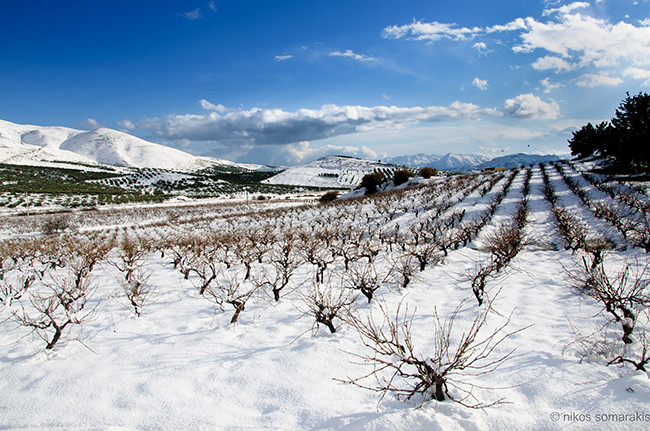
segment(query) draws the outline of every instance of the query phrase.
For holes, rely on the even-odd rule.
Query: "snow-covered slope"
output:
[[[146,168],[158,168],[184,170],[190,170],[197,167],[200,158],[179,150],[161,145],[148,142],[125,133],[105,128],[101,128],[88,132],[83,132],[75,135],[60,144],[60,149],[67,150],[84,156],[99,163],[105,164]]]
[[[516,168],[522,166],[529,166],[536,165],[540,163],[548,163],[560,160],[560,157],[553,155],[535,155],[520,153],[518,153],[495,158],[480,164],[475,167],[479,169],[502,167],[508,169]]]
[[[0,120],[0,163],[26,164],[30,165],[54,163],[62,164],[69,163],[99,164],[146,168],[182,170],[193,170],[215,165],[221,165],[253,170],[267,168],[261,165],[243,164],[213,158],[196,156],[168,146],[152,143],[122,132],[106,128],[101,128],[91,131],[84,131],[61,127],[48,127],[16,124]]]
[[[489,160],[487,156],[471,154],[457,154],[449,153],[443,156],[432,154],[429,155],[422,153],[414,155],[399,156],[386,159],[387,162],[407,166],[414,168],[429,167],[447,171],[456,171],[470,169],[477,165]]]
[[[397,169],[397,166],[381,162],[340,156],[327,156],[303,165],[291,167],[276,175],[262,182],[269,184],[298,185],[304,186],[325,187],[353,187],[359,184],[363,176],[376,170],[380,170],[387,174]]]

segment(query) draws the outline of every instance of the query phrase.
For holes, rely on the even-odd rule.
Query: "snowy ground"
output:
[[[94,319],[76,327],[51,350],[46,350],[44,341],[17,325],[10,312],[30,307],[26,297],[0,310],[0,394],[0,429],[153,429],[477,430],[648,429],[650,421],[650,387],[647,374],[630,366],[609,365],[602,356],[580,354],[585,348],[575,341],[599,330],[608,321],[597,301],[574,292],[569,275],[583,255],[562,249],[549,207],[539,191],[543,181],[538,167],[533,169],[528,224],[529,243],[500,276],[488,282],[488,295],[496,298],[484,334],[502,325],[511,314],[507,332],[528,328],[505,339],[492,353],[496,359],[514,351],[504,364],[489,374],[465,378],[476,385],[475,397],[487,403],[504,397],[505,403],[484,409],[469,409],[449,401],[398,400],[390,393],[379,402],[380,394],[341,382],[363,376],[371,370],[356,356],[368,353],[354,327],[344,324],[332,335],[323,325],[315,331],[313,317],[305,315],[300,295],[314,283],[312,264],[302,263],[278,302],[267,292],[259,290],[249,301],[237,324],[230,324],[232,308],[216,312],[214,303],[198,294],[196,275],[187,280],[171,266],[171,255],[149,252],[144,262],[152,294],[137,318],[120,288],[121,273],[107,261],[99,263],[91,274],[96,290],[87,307],[95,307]],[[484,248],[484,239],[501,222],[509,218],[521,196],[523,172],[519,173],[491,221],[468,246],[453,250],[441,262],[418,273],[405,289],[387,279],[370,303],[361,295],[355,302],[355,313],[362,317],[371,313],[380,320],[379,303],[394,313],[399,304],[413,312],[413,342],[422,356],[431,350],[434,306],[442,318],[464,302],[453,330],[452,343],[467,329],[479,310],[466,275],[489,257]],[[321,217],[331,223],[339,220],[343,224],[375,217],[380,206],[368,200],[355,203],[269,213],[259,218],[236,211],[236,218],[213,218],[200,225],[218,231],[231,224],[247,229],[264,220],[292,219],[296,231]],[[565,188],[559,175],[551,175],[563,204],[574,207],[591,229],[610,229],[597,219]],[[400,225],[401,231],[426,216],[428,210],[417,211],[419,194],[412,195],[410,208],[396,211],[393,219],[381,221],[382,226]],[[503,181],[482,198],[476,189],[449,210],[464,209],[468,219],[482,212]],[[646,252],[629,246],[611,229],[619,247],[608,254],[608,263],[616,269],[624,259],[646,262]],[[132,229],[136,234],[162,237],[195,226],[187,223],[179,227],[169,225]],[[336,285],[345,271],[340,260],[328,266],[325,279]],[[387,252],[383,249],[377,258],[378,272],[387,269]],[[265,264],[253,264],[253,274],[263,272]],[[640,319],[636,331],[641,332],[648,324]],[[611,325],[612,338],[617,336],[618,326]]]

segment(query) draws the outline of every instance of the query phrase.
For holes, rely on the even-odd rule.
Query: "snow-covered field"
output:
[[[557,229],[551,207],[542,195],[542,169],[534,166],[530,180],[524,246],[499,272],[488,275],[483,305],[478,306],[470,278],[494,260],[490,240],[516,212],[525,188],[526,170],[432,180],[417,188],[323,205],[274,202],[240,203],[233,209],[183,206],[177,213],[152,213],[152,223],[131,222],[120,213],[83,224],[82,233],[3,242],[0,323],[0,429],[169,429],[464,430],[647,429],[650,425],[650,387],[647,373],[615,360],[617,355],[639,362],[648,321],[648,304],[636,304],[633,343],[623,344],[621,327],[596,299],[574,288],[583,257],[589,261],[588,247],[569,250]],[[387,370],[357,381],[373,371],[372,352],[353,324],[363,325],[369,316],[387,329],[383,308],[394,321],[399,306],[398,325],[411,317],[410,335],[414,356],[431,365],[435,350],[434,309],[443,322],[461,305],[450,331],[450,355],[480,313],[488,313],[476,341],[484,340],[504,325],[476,365],[449,377],[448,396],[460,398],[464,387],[472,392],[465,404],[504,402],[482,409],[471,409],[448,399],[438,402],[417,392],[410,400],[361,388],[349,381],[372,387],[381,386]],[[580,220],[590,239],[605,236],[611,246],[604,252],[604,268],[612,275],[629,263],[635,275],[648,261],[638,230],[624,234],[611,223],[598,218],[567,186],[556,169],[545,166],[558,201]],[[75,269],[83,266],[84,249],[99,251],[114,241],[84,280],[87,295],[45,314],[36,310],[51,291],[73,284]],[[309,311],[316,291],[357,299],[334,319],[335,333],[316,323]],[[44,348],[53,338],[52,326],[40,330],[41,337],[23,324],[45,322],[48,313],[60,321],[70,315],[82,323],[68,325],[52,349]],[[564,165],[564,172],[576,180],[595,202],[621,203],[586,181],[572,166]],[[288,282],[275,302],[272,287],[279,288],[283,268],[292,268]],[[476,234],[463,240],[460,234],[490,212]],[[138,280],[142,282],[135,309],[124,291],[132,291]],[[415,381],[397,376],[393,386],[407,390]],[[232,323],[237,301],[247,301],[236,323]],[[630,190],[635,202],[648,203],[647,194]],[[354,288],[365,280],[371,299]],[[625,213],[630,220],[641,221],[641,211]],[[385,358],[391,364],[400,360],[399,350]],[[489,363],[506,359],[494,370]],[[422,272],[418,260],[427,258]],[[406,273],[412,279],[403,287]]]

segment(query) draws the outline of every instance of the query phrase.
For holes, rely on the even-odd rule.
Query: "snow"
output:
[[[476,169],[480,169],[502,167],[508,169],[516,168],[520,166],[524,166],[535,165],[539,163],[549,163],[561,159],[557,156],[553,155],[540,155],[520,153],[506,155],[494,158],[485,155],[467,154],[459,154],[449,153],[443,156],[437,155],[429,155],[421,153],[414,155],[393,157],[386,159],[387,162],[404,165],[415,168],[420,168],[426,166],[444,171],[449,171],[464,172]]]
[[[43,342],[15,324],[7,307],[0,309],[0,360],[3,372],[0,376],[0,429],[171,429],[462,430],[646,430],[650,419],[648,374],[626,366],[609,366],[601,355],[584,355],[577,340],[599,330],[606,322],[599,303],[572,290],[569,272],[580,260],[580,255],[548,247],[555,234],[548,203],[540,196],[541,174],[536,166],[531,181],[529,232],[530,242],[503,274],[487,283],[489,296],[496,297],[486,332],[500,326],[510,317],[507,332],[522,330],[505,339],[493,353],[497,358],[514,351],[503,365],[489,374],[466,378],[479,386],[475,395],[487,403],[503,397],[507,403],[476,411],[448,401],[399,400],[389,394],[379,403],[379,394],[340,381],[363,376],[371,370],[357,355],[368,354],[353,327],[344,323],[334,335],[322,327],[314,334],[312,318],[301,313],[300,293],[314,282],[311,264],[302,264],[279,302],[260,290],[248,303],[237,324],[228,323],[232,313],[215,310],[214,304],[198,294],[196,275],[187,280],[158,252],[148,253],[144,261],[149,284],[155,290],[137,318],[119,287],[124,275],[108,262],[100,263],[92,275],[96,291],[88,307],[95,307],[95,318],[76,329],[51,351],[45,351]],[[491,222],[469,246],[452,251],[440,262],[417,274],[405,289],[386,279],[371,303],[360,297],[354,305],[359,316],[380,316],[379,301],[393,314],[400,303],[414,313],[413,340],[419,354],[431,352],[433,308],[444,318],[460,303],[464,303],[452,335],[452,343],[468,328],[477,312],[466,273],[488,257],[482,245],[486,233],[508,218],[521,196],[523,173],[519,173]],[[333,205],[286,208],[285,212],[263,213],[264,204],[238,210],[236,217],[211,217],[188,224],[133,227],[133,234],[167,238],[176,232],[235,229],[241,236],[258,226],[290,222],[294,231],[319,225],[364,229],[378,219],[382,228],[399,226],[402,231],[428,214],[425,188],[415,188],[401,202],[395,193],[384,197],[401,203],[392,221],[382,220],[379,200],[352,200]],[[505,183],[502,179],[484,198],[476,190],[464,198],[457,193],[449,199],[463,199],[448,210],[464,209],[468,218],[476,217]],[[643,250],[612,251],[611,262],[616,267],[624,259],[647,260]],[[551,175],[565,205],[579,207],[579,200],[560,186],[559,176]],[[327,268],[331,283],[336,284],[345,273],[340,261]],[[387,270],[384,248],[377,259],[378,270]],[[581,213],[585,222],[602,229],[588,213]],[[182,217],[191,218],[192,208],[182,207]],[[264,270],[265,264],[255,264],[254,273]],[[637,331],[649,324],[640,318]],[[280,203],[267,204],[277,210]]]
[[[523,166],[532,166],[541,163],[546,164],[560,160],[560,157],[553,155],[534,155],[522,153],[517,153],[498,157],[477,165],[476,169],[494,168],[501,167],[507,169],[511,169]]]
[[[420,168],[426,166],[440,170],[449,171],[462,171],[470,169],[483,162],[490,160],[487,156],[471,154],[457,154],[449,153],[445,155],[439,155],[419,153],[415,155],[391,157],[385,160],[388,162],[407,166],[415,168]]]
[[[32,165],[63,166],[68,162],[95,165],[100,164],[141,168],[155,168],[191,171],[216,165],[220,165],[251,170],[269,169],[268,167],[252,164],[242,164],[215,158],[195,156],[180,150],[163,145],[152,143],[122,132],[106,128],[101,128],[91,131],[84,131],[61,127],[50,127],[27,125],[20,125],[0,120],[0,162],[5,163]]]
[[[357,186],[361,181],[363,176],[376,170],[382,170],[390,172],[394,171],[397,166],[379,162],[348,157],[334,156],[327,156],[303,165],[290,167],[276,175],[263,181],[263,182],[269,184],[294,185],[329,188],[351,188]]]

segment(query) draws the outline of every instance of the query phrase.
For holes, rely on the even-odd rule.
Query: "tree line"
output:
[[[645,91],[631,97],[628,91],[626,97],[615,111],[615,116],[609,121],[604,121],[595,125],[589,123],[573,134],[572,138],[568,140],[572,155],[582,158],[593,155],[612,158],[619,167],[629,170],[647,170],[650,162],[650,117],[650,96]]]

